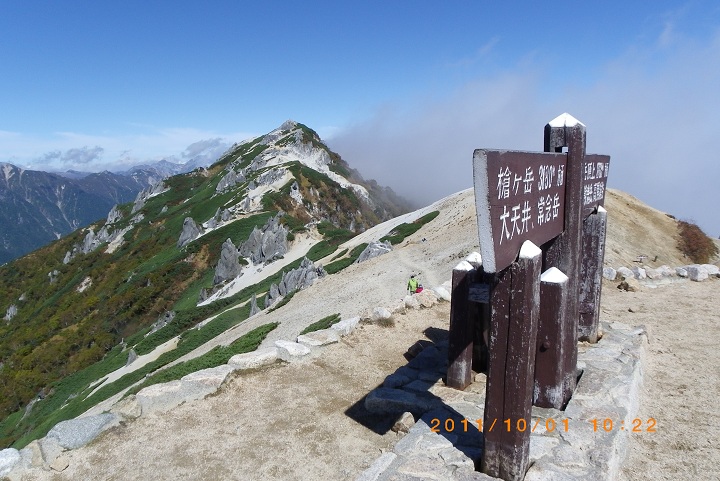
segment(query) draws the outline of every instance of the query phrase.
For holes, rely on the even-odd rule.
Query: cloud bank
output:
[[[419,99],[412,105],[385,105],[372,116],[339,132],[329,141],[330,145],[365,176],[392,187],[418,204],[425,204],[446,195],[472,186],[472,153],[475,148],[489,148],[541,151],[544,125],[560,113],[568,112],[587,125],[588,152],[611,155],[609,185],[627,192],[654,207],[683,219],[694,220],[709,235],[716,237],[720,234],[720,213],[716,207],[717,184],[720,177],[720,57],[720,34],[716,31],[704,41],[681,38],[668,26],[652,47],[631,49],[602,69],[595,80],[584,85],[564,84],[557,73],[539,68],[525,68],[469,82],[445,98]]]

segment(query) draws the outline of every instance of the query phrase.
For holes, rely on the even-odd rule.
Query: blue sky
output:
[[[128,1],[124,2],[4,0],[0,3],[0,161],[32,168],[94,170],[166,158],[180,162],[200,153],[218,154],[231,143],[270,131],[289,118],[313,127],[353,167],[423,204],[470,186],[472,150],[483,147],[541,151],[543,125],[556,116],[567,111],[588,126],[588,151],[612,156],[609,184],[679,218],[694,220],[710,235],[720,235],[717,195],[720,167],[720,5],[717,1],[493,2],[486,1],[244,2]]]

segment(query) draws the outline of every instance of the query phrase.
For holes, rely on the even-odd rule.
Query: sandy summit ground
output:
[[[407,362],[404,354],[416,341],[436,341],[447,336],[449,303],[442,303],[432,308],[395,315],[395,326],[363,325],[341,342],[324,348],[321,355],[304,362],[274,367],[231,378],[217,394],[201,401],[184,404],[166,414],[143,417],[111,430],[86,447],[64,454],[70,465],[62,472],[35,472],[22,479],[78,480],[181,479],[305,480],[309,479],[352,480],[398,439],[384,421],[365,412],[362,399],[388,375]],[[651,333],[646,359],[645,382],[639,417],[657,419],[657,432],[632,435],[623,474],[629,480],[688,479],[720,479],[720,423],[715,412],[720,394],[720,357],[717,346],[720,329],[718,308],[720,280],[713,279],[700,283],[686,281],[637,292],[620,292],[611,281],[603,285],[601,320],[636,325],[645,324]],[[226,337],[235,337],[260,324],[277,320],[283,323],[265,343],[281,338],[292,339],[307,324],[336,311],[348,317],[377,306],[387,306],[401,299],[408,274],[420,271],[422,283],[431,288],[449,279],[453,265],[478,247],[472,191],[465,191],[437,205],[442,215],[385,255],[349,269],[340,276],[329,276],[311,288],[297,294],[287,307],[251,320]],[[639,254],[657,255],[671,265],[682,258],[675,250],[672,231],[651,244],[635,245],[630,229],[638,229],[638,214],[630,204],[636,201],[619,193],[607,203],[610,221],[608,235],[628,240],[608,242],[614,267],[630,263]],[[623,201],[622,211],[613,204]]]

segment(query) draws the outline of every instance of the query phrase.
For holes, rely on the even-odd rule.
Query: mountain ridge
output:
[[[238,293],[218,298],[208,306],[198,306],[203,290],[219,291],[228,281],[213,275],[220,268],[221,248],[229,239],[232,252],[256,229],[276,217],[282,224],[286,238],[277,242],[291,244],[313,235],[304,255],[312,262],[336,252],[338,244],[362,231],[405,210],[402,200],[373,182],[365,182],[335,153],[331,152],[314,131],[300,123],[288,122],[271,133],[233,146],[213,165],[168,178],[139,193],[134,202],[116,205],[105,218],[0,268],[0,289],[4,294],[0,308],[5,314],[5,322],[0,324],[0,378],[2,387],[0,406],[4,416],[37,399],[33,411],[40,412],[63,388],[56,383],[103,358],[127,358],[126,346],[144,346],[163,333],[149,335],[150,325],[172,311],[178,314],[168,329],[186,329],[230,305],[237,305],[281,282],[292,271],[308,264],[301,258],[285,266],[285,270],[262,280],[260,286],[249,286]],[[0,436],[7,442],[49,428],[27,421],[18,430],[9,423],[0,426]],[[279,251],[255,266],[237,254],[229,256],[238,270],[259,269],[283,256]],[[185,224],[194,224],[197,229],[182,246],[178,247]],[[342,269],[350,258],[346,257],[331,264]]]

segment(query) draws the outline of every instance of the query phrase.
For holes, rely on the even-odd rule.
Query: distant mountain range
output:
[[[210,165],[211,161],[201,157],[179,164],[163,160],[154,163],[138,165],[121,172],[105,172],[96,173],[75,171],[51,172],[28,170],[6,163],[0,163],[0,265],[26,254],[66,235],[79,228],[104,218],[113,206],[134,200],[140,191],[168,177]]]

